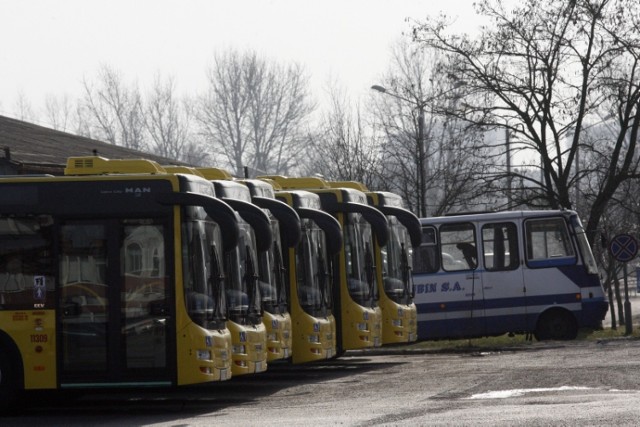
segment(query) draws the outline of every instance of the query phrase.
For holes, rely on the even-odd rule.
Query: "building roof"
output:
[[[97,155],[112,159],[146,159],[153,160],[162,165],[170,164],[183,165],[186,163],[148,153],[56,130],[0,115],[0,161],[5,164],[10,163],[19,174],[43,173],[62,174],[68,157],[87,156]]]

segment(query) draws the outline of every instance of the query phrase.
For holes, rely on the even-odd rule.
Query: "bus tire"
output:
[[[11,360],[12,360],[11,356],[6,347],[0,347],[0,413],[5,413],[13,409],[13,404],[16,402],[18,393],[18,366],[12,366]]]
[[[574,317],[569,311],[558,309],[553,309],[545,312],[541,315],[537,323],[536,329],[534,333],[535,338],[539,341],[550,340],[572,340],[577,337],[578,327]]]

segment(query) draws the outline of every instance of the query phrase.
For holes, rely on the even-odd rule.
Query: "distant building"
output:
[[[6,117],[0,115],[0,175],[15,175],[42,174],[63,175],[68,157],[97,155],[111,159],[146,159],[155,161],[162,165],[186,165],[185,163],[152,154],[134,150],[89,138],[83,137]]]

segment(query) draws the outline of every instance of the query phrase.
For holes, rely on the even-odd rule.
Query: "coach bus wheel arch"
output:
[[[23,368],[17,349],[13,343],[4,333],[0,333],[0,412],[5,412],[11,409],[13,404],[18,398],[18,393],[23,387],[22,382]]]
[[[534,333],[535,338],[539,341],[548,340],[572,340],[576,338],[578,330],[577,322],[572,313],[564,309],[558,308],[552,308],[542,313],[539,318]]]

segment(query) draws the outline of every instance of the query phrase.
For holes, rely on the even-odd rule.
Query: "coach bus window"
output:
[[[440,235],[443,269],[447,271],[454,271],[474,269],[477,267],[477,250],[475,246],[475,233],[473,224],[469,223],[459,223],[455,224],[443,224],[440,228]]]
[[[39,217],[31,216],[23,218],[13,217],[0,218],[0,238],[4,243],[0,249],[0,309],[18,309],[51,308],[53,303],[54,277],[53,271],[54,267],[52,244],[52,219],[48,216],[44,215]]]
[[[423,227],[422,234],[422,242],[420,246],[414,254],[413,259],[413,273],[434,273],[440,269],[435,227]]]
[[[573,227],[576,238],[577,243],[582,256],[583,262],[587,268],[588,273],[593,274],[598,274],[598,268],[593,254],[591,248],[589,244],[583,227],[580,220],[576,214],[571,217],[571,223]]]
[[[518,243],[516,227],[514,223],[495,223],[491,224],[487,224],[482,227],[483,252],[485,268],[490,271],[512,270],[519,267],[519,262]]]
[[[525,223],[527,247],[527,261],[529,265],[536,267],[550,266],[549,260],[554,265],[559,263],[564,264],[568,262],[572,263],[575,259],[575,254],[569,236],[566,224],[563,218],[547,218],[543,219],[529,220]]]

